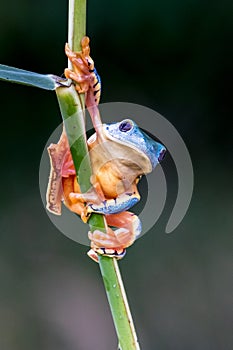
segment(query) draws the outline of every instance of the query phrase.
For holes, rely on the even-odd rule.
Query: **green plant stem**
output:
[[[82,38],[86,35],[86,0],[69,0],[68,24],[68,43],[70,48],[75,52],[81,51],[81,42]],[[85,94],[81,94],[79,95],[81,106],[82,104],[82,109],[85,110]],[[72,69],[72,64],[68,58],[68,68]]]
[[[73,51],[81,51],[81,40],[86,34],[86,0],[69,0],[69,9],[68,30],[68,42]]]
[[[84,113],[80,99],[80,97],[77,93],[73,84],[69,87],[60,87],[56,89],[57,96],[67,135],[73,160],[78,182],[83,193],[89,190],[91,186],[90,180],[91,174],[91,168],[89,156],[86,139],[85,126],[85,122]],[[96,228],[104,230],[105,228],[104,221],[101,215],[97,214],[92,214],[92,215],[88,222],[92,231]]]
[[[66,90],[65,97],[63,92],[62,100],[59,99],[60,93],[58,93],[58,97],[63,117],[68,138],[71,148],[71,152],[75,167],[78,182],[82,193],[88,191],[92,186],[90,182],[91,174],[91,168],[85,133],[85,94],[77,94],[74,90],[70,91]],[[68,38],[68,43],[74,52],[81,51],[81,40],[86,34],[86,0],[69,0]],[[91,230],[92,231],[97,228],[105,232],[105,225],[103,217],[97,214],[92,214],[88,222]],[[72,118],[77,127],[76,132],[75,132],[71,121],[71,128],[68,124],[70,123],[66,120],[70,118],[69,104],[73,106],[73,111],[76,115],[76,117]],[[79,129],[84,136],[80,139]],[[70,139],[68,134],[72,134],[75,138]],[[68,66],[72,69],[71,63],[68,59]],[[60,89],[56,90],[60,92]]]
[[[100,268],[104,283],[110,307],[116,331],[118,336],[119,344],[119,349],[124,350],[141,350],[138,342],[136,333],[133,321],[127,299],[123,283],[117,261],[116,259],[112,259],[104,256],[100,256],[99,259]]]
[[[91,165],[86,141],[85,128],[85,121],[84,112],[85,106],[84,95],[78,95],[73,85],[69,87],[60,87],[56,89],[57,96],[64,123],[79,184],[82,192],[86,192],[91,186],[90,180],[91,174]],[[139,350],[139,347],[131,315],[116,259],[108,258],[110,257],[99,256],[99,264],[112,314],[119,342],[119,346],[121,350]],[[73,51],[78,51],[81,49],[80,44],[82,38],[85,34],[86,20],[86,0],[69,0],[69,32],[68,37],[69,44]],[[97,228],[104,232],[105,230],[105,223],[103,215],[92,214],[88,222],[92,231]]]
[[[77,175],[82,189],[85,193],[90,187],[90,180],[91,170],[89,156],[86,141],[84,119],[82,107],[79,97],[73,85],[69,87],[60,87],[56,89],[57,96],[61,112],[65,126]],[[118,267],[117,260],[108,257],[99,256],[99,264],[112,314],[113,319],[119,341],[120,348],[123,350],[139,350],[139,346],[126,296]],[[92,215],[88,222],[92,231],[96,228],[104,230],[104,224],[102,216],[103,215],[93,214]]]

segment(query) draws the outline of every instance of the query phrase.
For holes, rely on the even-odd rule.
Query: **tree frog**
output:
[[[110,226],[119,227],[114,231],[110,228],[108,228],[107,234],[97,230],[89,234],[94,250],[100,253],[102,251],[106,255],[122,256],[125,248],[132,244],[141,231],[141,224],[139,218],[134,214],[127,211],[141,199],[137,189],[137,184],[141,176],[152,171],[159,162],[163,159],[165,152],[165,147],[152,139],[138,128],[138,127],[130,118],[123,121],[111,124],[103,124],[101,130],[101,142],[98,138],[97,132],[88,139],[88,145],[92,167],[93,175],[91,181],[93,186],[91,190],[86,193],[80,193],[80,188],[77,182],[72,159],[69,149],[68,141],[64,130],[58,143],[50,145],[48,149],[51,162],[51,169],[50,180],[47,195],[47,209],[54,214],[61,215],[61,200],[72,211],[81,216],[82,220],[86,222],[92,212],[98,213],[106,215],[106,223]]]
[[[72,57],[75,73],[70,70],[65,71],[66,76],[71,78],[80,85],[76,88],[78,92],[86,92],[86,104],[93,122],[95,132],[87,141],[93,174],[91,179],[92,187],[87,193],[81,193],[74,167],[65,131],[64,129],[58,144],[51,144],[48,148],[51,166],[50,178],[47,193],[47,209],[57,215],[61,215],[61,204],[62,200],[71,211],[81,216],[83,221],[87,222],[91,213],[99,213],[104,215],[107,229],[106,233],[96,230],[88,234],[91,241],[91,250],[88,255],[98,262],[97,253],[119,258],[124,256],[126,248],[132,244],[141,231],[141,223],[138,217],[128,210],[141,199],[137,189],[137,184],[142,175],[150,173],[163,158],[166,151],[165,147],[151,138],[138,127],[135,122],[129,119],[110,124],[102,124],[99,113],[97,94],[95,89],[96,79],[100,82],[92,65],[89,72],[89,62],[93,62],[89,56],[89,51],[86,47],[86,38],[83,42],[83,50],[81,54],[74,53],[66,46],[67,57]],[[114,231],[110,226],[118,228]]]

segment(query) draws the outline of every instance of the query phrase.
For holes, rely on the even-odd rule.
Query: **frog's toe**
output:
[[[115,231],[114,232],[115,235],[118,241],[120,242],[121,246],[124,246],[125,248],[133,244],[134,240],[135,240],[135,236],[132,232],[127,229],[123,228],[120,228]]]
[[[98,263],[99,261],[99,255],[107,256],[118,260],[123,258],[124,257],[126,253],[126,249],[117,249],[119,250],[114,249],[96,248],[94,247],[88,251],[87,254],[91,259]]]
[[[98,259],[98,255],[94,249],[90,249],[87,253],[88,256],[93,260],[98,263],[99,262]]]
[[[80,193],[73,192],[69,193],[69,198],[73,204],[74,203],[78,201],[83,202],[84,202],[84,199],[81,193]]]
[[[96,247],[113,248],[120,248],[121,246],[114,236],[112,236],[108,234],[98,230],[93,231],[95,232],[89,232],[88,235],[89,239],[90,239],[92,244],[91,245]]]
[[[115,231],[108,227],[108,231],[109,232],[105,233],[99,230],[95,230],[94,232],[90,232],[89,231],[88,236],[94,246],[108,248],[118,249],[125,248],[131,245],[134,241],[134,235],[128,230],[124,228],[120,228]]]
[[[66,43],[65,46],[65,52],[68,57],[73,58],[71,57],[76,57],[76,55],[70,48],[68,43]]]

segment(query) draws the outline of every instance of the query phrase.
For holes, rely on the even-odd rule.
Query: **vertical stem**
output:
[[[75,168],[77,176],[82,192],[88,191],[90,187],[91,168],[88,150],[86,141],[85,128],[82,106],[80,102],[80,98],[75,89],[74,84],[69,87],[60,87],[56,89],[57,98],[58,98],[59,105],[66,131]],[[105,228],[104,222],[102,216],[97,214],[93,214],[89,220],[90,228],[95,227],[101,230]]]
[[[90,180],[91,174],[91,168],[89,156],[85,137],[78,139],[73,144],[69,135],[75,134],[73,122],[75,123],[75,119],[71,118],[67,119],[69,103],[66,105],[61,101],[59,101],[60,106],[65,107],[62,113],[69,142],[71,146],[71,152],[74,163],[78,181],[82,192],[85,192],[89,190],[91,186]],[[73,51],[81,51],[81,41],[86,32],[86,0],[69,0],[69,10],[68,33],[68,42]],[[85,94],[76,94],[78,98],[75,98],[73,91],[69,94],[70,98],[66,94],[66,101],[70,99],[71,105],[76,106],[79,112],[76,118],[76,123],[77,128],[76,135],[80,134],[79,129],[84,131],[85,136]],[[105,224],[102,215],[92,214],[88,222],[92,231],[96,228],[105,230]],[[85,162],[83,167],[79,168],[83,161]],[[71,64],[69,60],[68,65]],[[60,93],[59,92],[58,97],[59,99]],[[68,121],[71,120],[71,123]]]
[[[81,51],[81,42],[82,38],[86,35],[86,0],[69,0],[68,24],[68,42],[69,46],[72,50],[73,51]],[[81,106],[82,104],[82,109],[85,110],[85,96],[86,95],[83,94],[79,95]],[[72,65],[69,59],[68,60],[68,68],[72,69]]]
[[[82,193],[86,191],[91,187],[90,181],[91,169],[90,162],[85,135],[85,120],[84,116],[85,102],[85,98],[84,94],[80,95],[76,94],[73,85],[69,88],[57,88],[57,95],[65,126],[67,135],[71,148],[71,152],[76,172]],[[111,258],[103,256],[99,256],[99,264],[112,314],[113,319],[119,342],[120,350],[140,350],[130,311],[127,300],[117,261]],[[86,0],[69,0],[69,15],[68,42],[73,51],[81,51],[80,42],[86,31]],[[102,215],[92,214],[88,222],[92,231],[96,228],[104,232],[105,228],[105,223]],[[85,166],[80,166],[85,158]],[[83,135],[77,139],[76,137],[81,134]]]
[[[73,51],[80,51],[81,49],[80,41],[86,34],[86,0],[69,0],[69,10],[68,31],[68,42]]]
[[[104,256],[99,256],[99,260],[100,268],[104,283],[110,307],[113,319],[119,342],[119,348],[122,350],[141,350],[138,342],[136,333],[128,302],[120,272],[116,259],[112,259]]]

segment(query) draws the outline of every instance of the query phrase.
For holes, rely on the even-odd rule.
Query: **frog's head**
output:
[[[103,124],[103,132],[106,138],[120,144],[128,149],[128,157],[132,156],[132,160],[134,160],[140,166],[144,173],[148,173],[152,171],[158,163],[162,161],[164,157],[166,152],[166,148],[161,144],[157,142],[150,137],[139,128],[136,123],[129,119],[122,120],[123,121],[111,124]]]

